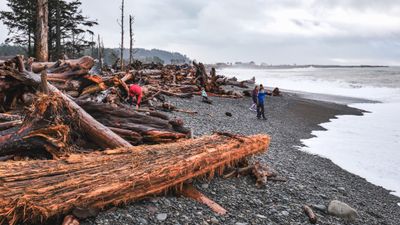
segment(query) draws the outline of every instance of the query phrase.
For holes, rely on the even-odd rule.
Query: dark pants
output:
[[[259,103],[257,106],[257,118],[261,118],[261,115],[264,119],[266,118],[264,112],[265,111],[264,108],[264,103]]]

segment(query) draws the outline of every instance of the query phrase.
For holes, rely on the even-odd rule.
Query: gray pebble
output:
[[[219,223],[218,219],[217,219],[214,217],[213,216],[210,220],[212,224],[218,224]]]
[[[157,214],[157,216],[156,216],[159,221],[165,221],[167,219],[168,215],[165,213],[159,213],[161,214]]]

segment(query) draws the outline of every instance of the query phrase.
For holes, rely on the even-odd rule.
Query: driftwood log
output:
[[[121,107],[114,107],[110,104],[104,104],[87,101],[76,101],[81,107],[98,121],[112,130],[134,145],[144,143],[161,143],[173,141],[183,138],[186,138],[190,136],[190,130],[184,127],[182,121],[171,119],[164,114],[155,112],[141,113],[137,112],[132,108],[120,106]]]
[[[173,187],[180,187],[186,180],[203,175],[214,176],[215,172],[222,174],[225,166],[232,165],[247,156],[266,151],[268,147],[270,139],[267,135],[258,135],[246,137],[231,137],[220,135],[213,135],[195,139],[190,139],[168,144],[152,145],[116,149],[86,154],[72,154],[68,157],[57,160],[8,162],[0,162],[0,221],[7,222],[11,224],[31,222],[43,222],[50,218],[66,215],[76,208],[83,208],[102,209],[107,206],[124,204],[147,196],[161,193]]]

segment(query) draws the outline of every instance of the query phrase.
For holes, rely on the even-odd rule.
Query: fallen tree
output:
[[[194,139],[190,139],[168,144],[122,148],[86,154],[74,154],[58,160],[9,162],[0,162],[0,221],[15,224],[21,222],[43,222],[50,218],[69,214],[75,207],[101,209],[108,206],[124,204],[147,196],[161,193],[173,187],[180,187],[186,180],[207,174],[212,177],[217,172],[222,175],[225,166],[232,165],[247,156],[266,151],[270,140],[267,135],[257,135],[248,137],[215,135]]]

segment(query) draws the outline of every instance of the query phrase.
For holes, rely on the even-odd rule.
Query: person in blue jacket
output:
[[[264,120],[266,120],[265,113],[264,105],[265,101],[265,96],[266,98],[267,93],[262,84],[260,84],[259,93],[258,91],[257,100],[258,101],[257,108],[257,118],[260,119],[261,117],[262,116]]]

